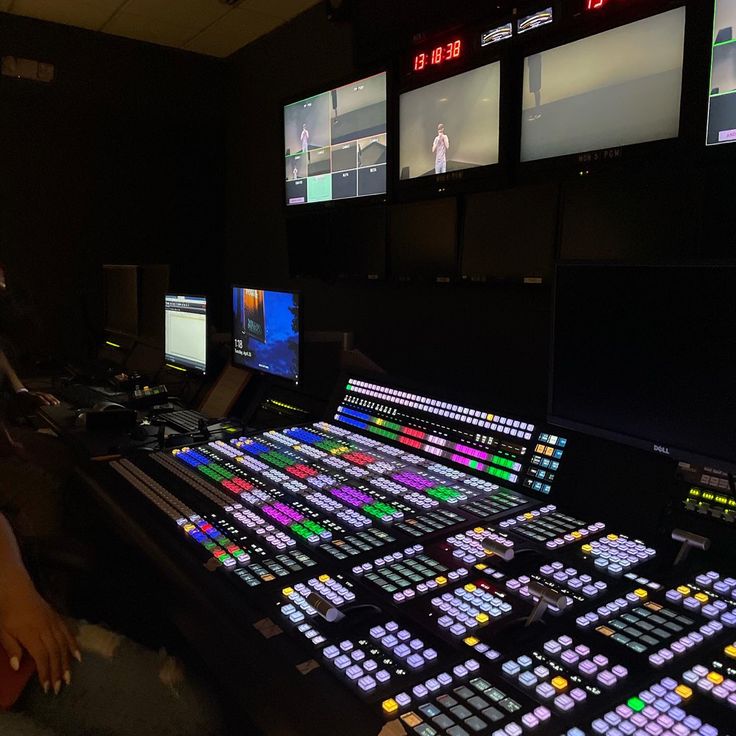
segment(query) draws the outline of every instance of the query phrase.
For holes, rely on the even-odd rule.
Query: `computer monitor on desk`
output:
[[[300,379],[300,299],[297,293],[248,288],[236,286],[232,289],[233,309],[233,344],[232,359],[235,366],[286,379],[298,384]]]
[[[207,298],[202,296],[175,294],[165,294],[165,359],[167,366],[177,369],[204,374],[207,368]]]

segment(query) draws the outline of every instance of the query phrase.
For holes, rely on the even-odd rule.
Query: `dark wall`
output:
[[[56,79],[51,85],[0,77],[0,260],[7,262],[13,284],[32,288],[39,325],[35,338],[50,353],[71,355],[91,336],[88,326],[101,324],[102,263],[172,263],[174,284],[182,288],[217,289],[223,278],[220,259],[204,255],[222,253],[224,234],[224,62],[208,57],[0,13],[0,54],[47,61],[56,65]]]
[[[357,345],[391,373],[442,385],[447,384],[477,391],[496,403],[537,411],[543,409],[546,392],[549,304],[548,287],[477,288],[453,285],[423,285],[380,282],[359,284],[288,279],[287,236],[282,177],[282,105],[306,92],[350,77],[354,72],[350,25],[329,23],[321,4],[231,57],[228,152],[228,272],[231,280],[254,284],[286,285],[290,283],[304,291],[304,320],[307,330],[343,329],[355,331]]]

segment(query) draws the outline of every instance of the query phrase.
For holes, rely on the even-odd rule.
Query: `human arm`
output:
[[[6,518],[0,513],[0,643],[8,655],[12,669],[18,670],[25,649],[35,661],[39,680],[45,692],[53,685],[54,692],[58,694],[62,681],[71,684],[71,656],[81,661],[78,644],[63,620],[38,593],[25,567],[13,532]]]
[[[439,142],[439,136],[436,136],[433,142],[432,149],[432,153],[435,153],[436,151],[437,146]]]
[[[449,150],[449,139],[447,135],[445,134],[443,134],[444,144],[446,150]]]
[[[34,411],[41,406],[58,405],[60,402],[56,397],[49,393],[38,391],[29,391],[24,385],[13,368],[5,353],[0,350],[0,378],[6,377],[13,392],[19,398],[22,408],[27,408]]]

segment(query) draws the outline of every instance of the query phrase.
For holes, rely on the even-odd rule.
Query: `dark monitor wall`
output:
[[[436,200],[397,205],[390,207],[389,236],[390,268],[393,275],[399,277],[430,277],[454,275],[457,270],[457,202],[456,198],[446,198]]]
[[[134,265],[104,265],[103,270],[105,309],[105,328],[108,332],[130,336],[137,336],[139,324],[138,297],[138,268]]]
[[[548,278],[553,272],[559,200],[559,186],[551,185],[470,194],[466,196],[461,265],[461,275],[468,278],[483,278],[519,281],[531,277]]]
[[[620,266],[590,265],[560,265],[556,273],[553,353],[548,418],[553,424],[628,443],[677,459],[710,463],[725,470],[736,471],[736,301],[736,266]]]

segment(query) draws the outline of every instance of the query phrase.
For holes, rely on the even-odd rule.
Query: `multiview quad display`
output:
[[[386,73],[380,73],[288,105],[284,109],[284,165],[287,205],[297,205],[384,194],[386,190],[387,141],[386,120]]]
[[[712,44],[712,57],[708,114],[707,145],[716,145],[736,142],[736,0],[716,0]]]

